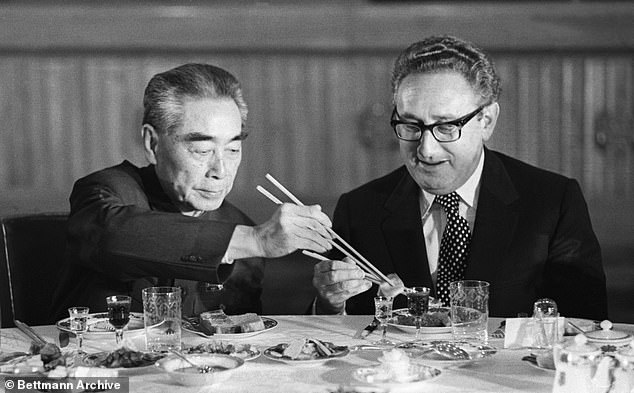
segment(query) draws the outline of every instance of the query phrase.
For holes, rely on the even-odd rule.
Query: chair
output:
[[[0,219],[2,239],[1,250],[4,259],[0,261],[0,309],[3,327],[12,327],[14,318],[33,326],[55,323],[47,319],[51,308],[52,295],[57,285],[60,269],[63,263],[66,245],[66,230],[68,213],[38,213],[34,214],[6,217]]]

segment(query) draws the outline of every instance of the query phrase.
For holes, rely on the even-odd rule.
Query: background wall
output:
[[[144,165],[140,142],[141,99],[144,86],[152,75],[188,61],[212,63],[231,70],[242,82],[250,110],[244,160],[231,199],[260,222],[266,219],[275,208],[254,189],[270,172],[307,203],[321,203],[330,214],[339,194],[399,167],[396,143],[389,128],[390,102],[389,72],[395,57],[405,46],[430,34],[452,34],[471,40],[491,53],[502,77],[501,117],[490,146],[528,162],[579,179],[588,201],[595,229],[603,247],[613,320],[634,322],[634,138],[633,123],[634,78],[634,6],[629,2],[552,2],[546,7],[538,2],[436,4],[341,2],[328,1],[321,3],[254,2],[174,5],[145,3],[105,5],[28,3],[0,5],[0,215],[68,209],[67,198],[74,179],[125,159]],[[296,255],[267,265],[266,307],[269,313],[302,312],[313,293],[310,282],[313,262]],[[305,290],[296,293],[283,285],[290,276]]]

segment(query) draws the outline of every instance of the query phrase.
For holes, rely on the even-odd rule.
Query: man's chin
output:
[[[217,198],[212,199],[208,198],[201,198],[192,202],[191,205],[195,210],[204,211],[212,211],[217,209],[223,204],[224,198]]]

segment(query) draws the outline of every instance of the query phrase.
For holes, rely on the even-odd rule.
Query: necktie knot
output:
[[[433,201],[439,204],[448,212],[456,212],[458,209],[460,198],[455,191],[448,194],[442,195],[437,195]]]

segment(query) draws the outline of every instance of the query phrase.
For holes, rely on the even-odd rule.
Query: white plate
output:
[[[458,367],[487,359],[498,353],[495,347],[487,345],[477,345],[465,342],[451,342],[468,353],[471,359],[449,359],[430,350],[432,343],[440,343],[444,341],[438,341],[420,342],[415,343],[413,348],[403,349],[407,351],[413,360],[420,363],[442,368],[454,367]]]
[[[393,379],[391,375],[385,373],[380,367],[360,368],[354,371],[353,376],[357,381],[388,389],[411,387],[421,383],[428,382],[436,379],[443,373],[437,368],[420,364],[410,364],[409,373],[403,382]]]
[[[420,331],[421,334],[440,334],[451,333],[451,326],[435,327],[429,327],[421,326]],[[415,325],[408,325],[400,324],[393,322],[388,322],[388,325],[398,328],[405,331],[415,333],[416,329]],[[401,309],[397,309],[393,311],[393,315],[409,315],[408,308],[403,308]]]
[[[271,318],[265,317],[261,317],[265,327],[263,330],[241,333],[229,333],[217,334],[209,335],[199,329],[197,324],[198,318],[196,317],[192,317],[187,319],[188,320],[183,319],[182,325],[183,330],[196,334],[203,337],[217,339],[234,339],[251,337],[270,330],[274,328],[278,325],[277,321]]]
[[[50,371],[45,371],[41,363],[39,354],[35,355],[31,355],[25,358],[15,359],[20,361],[12,363],[10,362],[0,368],[0,376],[25,376],[47,376]],[[156,372],[155,364],[158,359],[147,362],[147,364],[139,367],[120,367],[116,368],[94,367],[87,364],[76,364],[76,366],[91,367],[96,369],[113,370],[117,371],[118,376],[129,376],[143,374],[150,372]],[[88,354],[84,356],[90,356],[96,354]],[[162,355],[161,358],[165,356],[167,355]]]
[[[304,364],[320,364],[329,360],[343,357],[349,354],[349,350],[348,347],[336,347],[330,343],[324,342],[334,353],[330,356],[311,359],[292,359],[289,357],[281,355],[281,354],[288,344],[286,343],[279,344],[275,346],[270,347],[263,351],[263,355],[268,359],[289,364],[299,365]],[[334,348],[343,348],[338,350]]]
[[[599,328],[598,321],[591,320],[587,319],[575,318],[565,318],[569,320],[585,332],[589,332],[597,330]],[[568,324],[566,323],[564,335],[575,335],[580,333]]]
[[[181,351],[185,354],[221,354],[233,356],[243,359],[245,361],[249,361],[258,358],[261,354],[260,350],[252,344],[234,343],[219,341],[213,341],[211,342],[207,342],[197,345],[185,348]]]
[[[108,312],[103,312],[101,313],[93,313],[88,315],[87,324],[87,331],[83,333],[83,338],[89,338],[90,336],[99,337],[103,337],[107,335],[114,335],[114,328],[108,321]],[[130,312],[130,321],[124,329],[125,335],[143,333],[144,331],[144,318],[143,313]],[[70,329],[70,318],[65,318],[55,323],[58,329],[71,333],[76,333]]]

